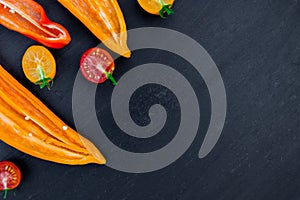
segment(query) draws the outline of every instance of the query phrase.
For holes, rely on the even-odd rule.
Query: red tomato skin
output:
[[[103,63],[106,65],[102,68],[104,72],[112,74],[115,68],[114,60],[108,52],[98,47],[94,47],[87,50],[82,56],[80,62],[80,68],[81,72],[85,79],[89,81],[97,84],[105,82],[107,80],[107,76],[106,74],[95,69],[90,69],[96,67],[90,64],[85,65],[85,63],[89,63],[88,59],[91,58],[98,60],[96,62],[98,63],[91,63],[94,64]],[[92,77],[87,73],[87,69],[93,70],[93,74],[95,74],[96,75]],[[97,76],[101,76],[100,77],[99,79],[95,79],[93,78]]]
[[[0,163],[0,191],[2,191],[6,189],[10,189],[8,190],[15,189],[20,183],[22,178],[21,173],[21,172],[17,166],[13,163],[9,161],[3,161],[1,162]],[[13,180],[9,179],[7,184],[7,188],[4,188],[4,186],[2,182],[4,177],[7,177],[8,174],[12,174],[13,173],[9,171],[12,170],[16,175],[16,180]]]

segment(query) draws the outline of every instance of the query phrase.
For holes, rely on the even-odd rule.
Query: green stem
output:
[[[37,68],[40,78],[41,79],[34,84],[41,86],[40,87],[40,89],[43,89],[46,85],[49,90],[51,86],[52,88],[53,83],[53,79],[51,78],[45,77],[44,72],[42,68],[38,66],[38,68]]]
[[[164,19],[165,19],[164,14],[165,13],[168,15],[170,15],[174,13],[174,12],[171,8],[172,5],[171,4],[165,5],[163,1],[161,0],[160,1],[160,2],[162,6],[162,8],[159,12],[160,17]]]
[[[6,199],[7,197],[8,189],[5,189],[4,192],[4,197],[2,198]]]
[[[112,75],[112,73],[110,73],[106,72],[106,78],[110,80],[111,82],[112,80],[112,82],[115,87],[117,84],[117,82]]]

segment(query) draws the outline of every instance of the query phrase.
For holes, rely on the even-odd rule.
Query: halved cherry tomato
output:
[[[146,11],[151,14],[160,15],[161,18],[165,18],[164,16],[165,12],[167,15],[170,15],[174,13],[174,12],[171,8],[174,3],[174,0],[137,0],[141,7]]]
[[[61,25],[56,23],[49,20],[42,6],[36,2],[32,0],[0,0],[0,24],[11,30],[18,32],[46,46],[53,48],[61,48],[68,44],[72,40],[67,30]]]
[[[53,82],[53,79],[56,73],[56,65],[54,57],[52,55],[49,50],[42,46],[33,45],[27,49],[23,57],[22,62],[22,67],[25,75],[31,82],[36,84],[40,86],[41,89],[45,87],[46,85],[49,89]]]
[[[88,80],[94,83],[102,83],[108,79],[111,80],[114,85],[118,84],[117,83],[115,79],[113,78],[112,74],[115,68],[114,61],[110,54],[106,51],[103,49],[97,47],[87,50],[82,56],[80,62],[80,69],[84,77]]]
[[[14,163],[7,161],[4,161],[0,162],[0,191],[4,191],[4,197],[5,199],[7,195],[7,191],[10,190],[14,189],[20,184],[21,180],[21,173],[19,169]]]

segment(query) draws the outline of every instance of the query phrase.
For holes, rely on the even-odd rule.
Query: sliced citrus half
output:
[[[164,15],[165,14],[169,15],[174,13],[174,12],[171,8],[174,2],[174,0],[137,0],[141,7],[147,12],[152,14],[159,15],[163,18],[165,18]]]
[[[49,50],[42,46],[34,45],[27,49],[23,57],[22,61],[22,65],[23,71],[27,79],[34,83],[38,85],[42,88],[46,87],[50,88],[53,82],[53,78],[55,77],[56,71],[56,65],[55,60],[52,54],[51,54]]]

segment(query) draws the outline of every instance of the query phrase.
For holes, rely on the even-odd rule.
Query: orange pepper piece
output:
[[[57,0],[65,7],[86,26],[89,30],[109,48],[113,51],[125,57],[130,58],[131,53],[127,46],[127,34],[125,21],[121,10],[116,0],[61,0]]]
[[[105,164],[106,160],[100,152],[91,142],[69,127],[52,112],[39,100],[15,79],[0,65],[0,140],[17,149],[23,152],[38,158],[59,163],[73,165],[79,165],[91,163]]]

